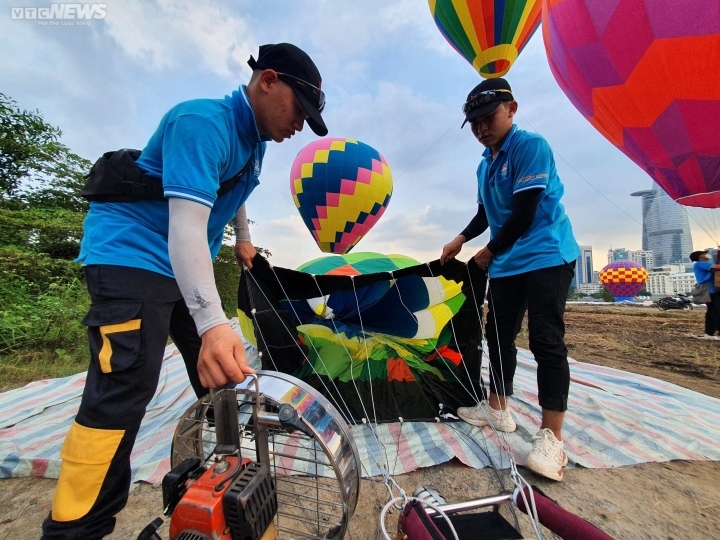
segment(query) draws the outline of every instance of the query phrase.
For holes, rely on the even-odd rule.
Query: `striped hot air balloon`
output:
[[[347,254],[373,226],[383,214],[391,198],[393,187],[391,170],[385,159],[377,150],[362,142],[353,139],[335,138],[322,138],[304,147],[296,157],[291,168],[290,189],[296,206],[304,222],[321,250],[326,253]]]
[[[434,20],[441,33],[455,50],[469,62],[480,75],[486,78],[502,77],[507,73],[540,24],[542,0],[429,0],[429,7]]]

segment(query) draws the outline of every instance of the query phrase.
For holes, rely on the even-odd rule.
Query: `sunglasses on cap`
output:
[[[323,111],[325,104],[325,93],[317,87],[304,80],[289,74],[280,72],[276,72],[279,77],[287,79],[286,82],[303,93],[317,108],[319,112]]]
[[[497,89],[495,90],[489,90],[478,93],[470,97],[462,107],[462,112],[467,116],[470,112],[479,107],[503,98],[503,93],[509,94],[512,101],[512,94],[510,90],[504,89]]]

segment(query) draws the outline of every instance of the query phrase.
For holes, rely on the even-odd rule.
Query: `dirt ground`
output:
[[[720,539],[720,462],[684,462],[677,461],[611,469],[568,469],[562,484],[543,479],[521,469],[525,477],[564,507],[598,526],[612,537],[622,539]],[[566,339],[570,356],[579,361],[600,364],[665,380],[720,399],[720,343],[690,338],[686,334],[702,335],[704,310],[661,312],[654,308],[576,306],[568,306]],[[0,540],[39,538],[39,525],[48,512],[55,482],[47,479],[21,478],[0,480]],[[434,485],[450,503],[499,494],[503,472],[469,469],[455,460],[443,465],[422,469],[395,479],[409,494],[422,485]],[[159,486],[139,485],[132,491],[128,506],[119,515],[116,530],[110,540],[135,539],[144,526],[162,513],[162,494]],[[378,516],[388,497],[383,483],[373,480],[363,480],[357,509],[350,523],[347,538],[355,540],[378,538]],[[521,514],[517,517],[521,531],[527,538],[534,535],[525,516]],[[523,332],[517,345],[528,347]],[[158,532],[167,539],[167,523]],[[388,520],[389,528],[397,518],[395,513]]]

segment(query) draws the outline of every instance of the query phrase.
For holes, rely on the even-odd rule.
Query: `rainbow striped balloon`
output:
[[[304,147],[296,157],[291,168],[290,189],[296,206],[303,220],[323,253],[347,254],[375,224],[383,214],[391,198],[393,187],[391,170],[385,159],[378,151],[366,144],[353,139],[335,138],[322,138]]]
[[[480,75],[486,78],[495,78],[504,76],[509,70],[540,24],[542,0],[429,0],[430,11],[437,26],[442,34],[454,49],[470,63]]]

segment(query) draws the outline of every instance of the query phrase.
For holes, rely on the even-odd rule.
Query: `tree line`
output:
[[[10,96],[0,93],[0,390],[41,378],[68,375],[86,369],[88,356],[84,327],[80,323],[90,305],[80,265],[74,261],[78,254],[88,202],[79,195],[92,162],[77,155],[61,142],[62,131],[47,122],[39,110],[23,110]],[[223,246],[214,266],[219,291],[228,315],[234,317],[239,273],[231,246]]]

